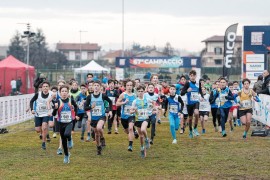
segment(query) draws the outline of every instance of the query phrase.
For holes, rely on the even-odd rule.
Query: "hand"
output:
[[[33,110],[30,112],[33,114],[35,114],[35,111]]]
[[[192,88],[188,88],[187,91],[187,92],[191,92],[192,90]]]
[[[52,114],[49,110],[48,115],[50,118],[52,115]]]
[[[112,116],[112,111],[109,111],[109,118],[113,117]]]
[[[80,119],[79,116],[75,116],[75,119],[78,120]]]
[[[92,109],[95,108],[96,104],[96,102],[93,102],[91,106]]]
[[[129,101],[127,98],[124,102],[124,104],[128,103]]]
[[[58,103],[55,103],[55,109],[58,109]]]
[[[30,110],[30,108],[28,108],[27,107],[26,112],[29,112]]]

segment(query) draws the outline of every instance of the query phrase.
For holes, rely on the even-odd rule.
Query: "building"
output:
[[[224,46],[224,36],[218,36],[216,35],[201,41],[205,43],[205,49],[201,52],[202,66],[203,67],[221,67],[223,66]],[[241,56],[242,44],[242,36],[237,36],[235,41],[234,52],[234,56]],[[237,60],[236,63],[239,63]]]
[[[99,58],[99,54],[101,47],[97,45],[99,44],[93,43],[81,43],[83,44],[77,43],[57,43],[56,48],[59,52],[62,52],[66,56],[68,60],[73,61],[79,61],[80,59],[80,51],[81,53],[81,60],[96,60]]]

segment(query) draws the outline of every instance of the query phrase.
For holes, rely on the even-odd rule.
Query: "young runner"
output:
[[[195,70],[191,70],[189,74],[190,81],[186,83],[181,92],[181,96],[187,94],[187,107],[189,118],[189,137],[192,138],[193,138],[193,133],[197,136],[201,135],[198,132],[197,128],[199,116],[199,95],[201,92],[201,87],[200,83],[198,87],[196,84],[196,75],[197,75]],[[192,124],[193,114],[195,117],[194,129],[192,131]]]
[[[231,128],[231,133],[234,129],[233,127],[233,123],[234,121],[234,126],[236,126],[236,122],[238,109],[239,105],[237,104],[238,92],[239,91],[235,91],[233,88],[233,83],[229,82],[228,85],[228,86],[232,93],[234,97],[234,100],[232,100],[232,106],[229,111],[228,120],[229,123]]]
[[[219,104],[220,106],[219,98],[216,98],[218,93],[219,93],[218,90],[220,88],[219,85],[219,81],[217,81],[213,84],[213,88],[210,95],[209,100],[211,107],[211,112],[213,121],[214,129],[215,127],[215,132],[222,132],[221,125],[221,120],[220,122],[221,116],[220,118]],[[218,124],[216,122],[217,120]]]
[[[134,93],[132,93],[132,90],[134,86],[134,82],[131,80],[129,79],[124,82],[124,85],[126,89],[119,97],[116,104],[117,106],[121,106],[121,123],[124,129],[125,133],[127,133],[129,142],[128,151],[133,151],[133,145],[134,133],[134,129],[135,117],[133,113],[130,113],[131,107],[132,107],[132,103],[135,99],[136,98]]]
[[[73,97],[74,101],[79,95],[81,93],[78,87],[78,82],[74,80],[72,81],[71,82],[71,88],[69,94]],[[75,121],[71,121],[73,122],[72,133],[74,133],[74,129],[77,121],[73,120]]]
[[[148,101],[148,103],[149,107],[148,107],[150,112],[152,112],[154,108],[157,109],[159,108],[158,102],[159,104],[159,98],[158,94],[155,93],[154,90],[155,87],[153,83],[149,83],[147,88],[147,92],[144,95],[144,96]],[[149,120],[148,128],[151,124],[151,137],[150,144],[153,144],[155,135],[156,135],[156,119],[157,113],[151,114],[153,113],[150,113]],[[154,107],[153,105],[154,103]]]
[[[250,127],[252,114],[253,113],[252,106],[252,96],[254,100],[259,102],[260,100],[255,92],[251,89],[249,89],[250,84],[250,80],[248,79],[243,79],[242,84],[243,84],[243,88],[238,94],[240,101],[239,115],[241,120],[242,124],[245,124],[245,130],[243,134],[243,139],[245,139],[247,138],[247,134]]]
[[[150,147],[149,138],[148,140],[147,131],[148,121],[149,115],[149,111],[148,107],[149,107],[147,99],[144,96],[145,87],[141,85],[140,84],[137,88],[137,97],[132,103],[131,113],[135,113],[135,116],[136,120],[135,125],[138,129],[139,137],[140,135],[141,151],[141,156],[142,158],[146,157],[146,149],[149,149]],[[150,113],[154,113],[155,109],[153,112]]]
[[[48,123],[49,123],[51,128],[53,125],[53,121],[51,121],[49,122],[49,116],[51,116],[50,108],[48,105],[48,101],[51,97],[52,96],[52,92],[50,90],[50,83],[45,81],[45,82],[42,83],[42,91],[35,94],[33,98],[31,99],[30,104],[31,111],[35,116],[35,129],[37,133],[40,133],[42,130],[42,149],[46,150],[46,142],[45,144],[47,134],[48,132]],[[35,108],[33,105],[35,101]]]
[[[204,87],[202,87],[202,95],[200,97],[199,112],[200,118],[202,129],[202,134],[205,134],[206,132],[205,126],[205,122],[207,122],[209,115],[209,114],[211,107],[209,102],[209,98],[210,96],[207,92],[206,88]]]
[[[109,117],[113,116],[112,115],[112,110],[111,112],[112,107],[112,103],[108,96],[104,94],[101,93],[101,82],[99,81],[95,81],[94,84],[94,93],[89,95],[86,100],[85,107],[85,111],[89,111],[90,109],[91,117],[91,125],[94,129],[97,148],[97,155],[101,155],[102,147],[104,148],[106,146],[105,141],[103,130],[103,129],[105,122],[105,108],[104,101],[107,101],[109,104]]]
[[[176,132],[179,128],[181,118],[180,120],[180,118],[183,113],[182,112],[184,105],[183,101],[182,100],[181,96],[177,95],[176,94],[176,87],[173,85],[171,85],[169,90],[170,94],[170,95],[167,99],[169,110],[169,118],[170,128],[171,134],[173,138],[172,144],[177,144],[176,133]]]
[[[150,81],[153,85],[154,83],[154,93],[159,94],[157,95],[161,95],[162,89],[161,85],[159,85],[159,82],[158,75],[152,75],[150,79]],[[158,123],[161,124],[161,117],[162,113],[161,109],[162,110],[160,106],[158,109],[158,114],[157,112],[156,118]]]
[[[73,124],[72,121],[76,119],[78,120],[79,118],[80,117],[76,116],[77,109],[77,105],[73,98],[69,98],[69,87],[66,85],[64,85],[60,87],[60,94],[61,98],[58,99],[57,104],[59,104],[55,106],[54,115],[55,115],[57,111],[58,117],[58,119],[60,128],[60,132],[62,143],[62,148],[63,146],[65,156],[64,157],[64,163],[70,163],[70,155],[71,155],[68,149],[74,148],[73,147],[73,142],[71,134]]]

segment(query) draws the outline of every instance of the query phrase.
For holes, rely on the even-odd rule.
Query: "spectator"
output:
[[[89,82],[93,80],[93,74],[92,73],[88,73],[87,75],[86,84],[90,83]]]
[[[39,85],[45,81],[46,81],[46,78],[44,74],[40,74],[37,78],[34,83],[35,93],[37,93],[39,88]]]
[[[259,94],[270,94],[268,87],[270,80],[270,75],[268,71],[266,70],[264,70],[263,73],[264,80],[262,86],[262,90],[257,93]]]
[[[20,92],[20,89],[22,85],[21,77],[19,77],[16,82],[16,86],[17,92]]]
[[[160,78],[158,79],[162,81],[163,79],[163,75],[161,73],[158,78]]]
[[[15,78],[12,78],[11,83],[10,83],[12,91],[11,95],[15,95],[16,91],[16,80],[13,79]]]
[[[259,75],[257,81],[257,83],[256,81],[253,87],[253,91],[257,93],[261,91],[262,90],[263,80],[263,76],[261,75]]]

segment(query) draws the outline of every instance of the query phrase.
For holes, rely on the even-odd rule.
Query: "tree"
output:
[[[168,56],[173,56],[174,54],[174,50],[170,43],[168,42],[167,42],[163,50],[163,53],[170,55]]]
[[[67,64],[67,60],[66,56],[63,53],[55,51],[48,51],[47,57],[47,61],[46,61],[48,65],[53,65],[51,64],[57,63],[59,67],[60,66],[65,65]]]
[[[21,37],[21,35],[17,30],[13,38],[11,39],[10,44],[8,48],[7,53],[9,55],[11,55],[18,59],[22,61],[25,61],[26,63],[26,52],[24,48],[26,45],[26,44]]]

